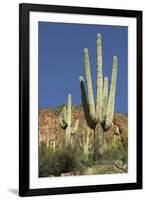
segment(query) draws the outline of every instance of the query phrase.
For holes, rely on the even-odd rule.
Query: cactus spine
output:
[[[89,56],[87,47],[84,50],[84,58],[85,68],[86,78],[88,97],[87,99],[86,92],[84,84],[84,80],[82,76],[80,76],[80,80],[81,96],[85,118],[89,127],[93,129],[94,129],[94,136],[95,142],[94,149],[94,153],[98,155],[102,155],[103,147],[103,132],[111,127],[113,118],[115,101],[116,86],[117,78],[117,56],[113,56],[113,65],[111,82],[109,99],[108,96],[108,79],[106,76],[104,79],[104,85],[103,82],[102,61],[102,42],[101,35],[99,32],[97,35],[97,70],[96,89],[96,106],[95,108],[94,99],[91,76],[90,67]]]
[[[59,119],[61,127],[65,130],[65,145],[68,145],[72,143],[72,137],[71,139],[72,135],[73,135],[77,132],[79,123],[79,120],[76,120],[75,122],[75,126],[73,127],[71,126],[72,124],[71,118],[72,114],[72,108],[71,110],[72,104],[72,98],[70,93],[68,96],[68,104],[67,109],[65,105],[63,108],[63,116],[60,116]]]

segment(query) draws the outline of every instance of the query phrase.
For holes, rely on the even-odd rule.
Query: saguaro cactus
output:
[[[92,129],[90,129],[90,128],[86,123],[83,127],[83,131],[82,138],[79,142],[80,142],[80,146],[84,154],[86,159],[88,160],[89,150],[91,147],[90,136]]]
[[[55,140],[51,140],[49,146],[50,144],[50,146],[55,153],[56,145],[56,141]]]
[[[75,121],[75,125],[76,126],[72,127],[72,107],[71,109],[72,101],[71,94],[69,94],[68,97],[68,104],[67,109],[65,105],[63,108],[63,112],[62,116],[59,117],[60,124],[61,126],[65,131],[65,145],[67,145],[71,144],[72,141],[71,136],[75,134],[77,132],[79,123],[79,120],[77,120]]]
[[[101,35],[99,32],[97,35],[97,69],[96,90],[96,104],[95,106],[94,99],[92,83],[90,68],[89,56],[88,49],[84,47],[84,60],[86,79],[87,87],[87,95],[86,92],[84,84],[84,80],[82,76],[80,76],[80,82],[81,96],[85,118],[89,127],[93,129],[94,129],[94,138],[95,142],[94,149],[95,156],[97,155],[101,156],[103,151],[103,138],[104,131],[109,129],[111,127],[113,119],[115,100],[116,87],[117,77],[117,56],[113,56],[113,65],[111,82],[109,98],[108,95],[108,78],[104,76],[104,80],[103,82],[102,61],[102,44]],[[88,93],[88,99],[87,96]]]

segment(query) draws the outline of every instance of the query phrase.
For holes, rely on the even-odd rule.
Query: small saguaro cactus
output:
[[[84,84],[84,80],[82,76],[79,77],[80,81],[81,96],[82,102],[85,118],[89,127],[93,129],[94,129],[94,140],[95,138],[94,144],[95,142],[94,149],[94,153],[100,156],[101,156],[103,151],[103,147],[104,131],[108,130],[111,127],[113,119],[115,102],[116,85],[117,79],[117,56],[113,56],[113,65],[111,82],[110,89],[109,98],[108,95],[108,77],[103,78],[102,65],[102,44],[101,35],[99,32],[97,35],[97,68],[96,89],[96,104],[95,106],[94,99],[92,83],[90,68],[89,56],[87,48],[84,48],[84,60],[86,79],[87,89],[87,95],[86,92]],[[88,93],[88,99],[87,96]]]
[[[90,129],[90,128],[86,123],[83,127],[83,130],[82,139],[79,140],[80,144],[80,146],[87,160],[88,160],[89,150],[91,148],[91,144],[90,137],[92,129]]]
[[[72,101],[71,94],[69,94],[68,97],[68,104],[67,109],[65,105],[63,108],[62,116],[59,117],[60,124],[61,126],[65,131],[65,145],[68,145],[72,143],[72,138],[71,140],[72,135],[73,135],[77,132],[79,123],[79,120],[77,120],[75,121],[75,125],[76,126],[72,127]]]
[[[56,147],[56,143],[55,138],[54,140],[50,140],[49,144],[51,149],[55,152]]]

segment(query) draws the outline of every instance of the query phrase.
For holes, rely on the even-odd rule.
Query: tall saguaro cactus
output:
[[[95,157],[97,153],[97,155],[101,156],[103,151],[103,143],[104,131],[109,129],[111,127],[113,119],[115,102],[116,87],[117,77],[117,56],[113,56],[113,65],[112,74],[109,98],[108,95],[108,78],[106,77],[105,76],[103,81],[102,62],[102,42],[101,35],[99,32],[97,35],[97,69],[96,90],[96,104],[95,106],[94,99],[92,83],[90,67],[89,56],[88,49],[84,47],[84,61],[86,78],[87,90],[87,95],[85,89],[84,80],[82,76],[80,76],[80,80],[81,96],[83,107],[85,118],[89,127],[93,129],[94,129],[94,140],[95,146],[94,144],[94,149]]]
[[[69,94],[68,97],[68,104],[67,109],[65,105],[63,108],[63,111],[62,116],[59,117],[60,124],[61,126],[65,131],[65,145],[67,145],[71,144],[71,136],[75,134],[77,131],[79,123],[79,120],[77,120],[75,121],[75,125],[76,126],[72,127],[72,101],[71,94]]]

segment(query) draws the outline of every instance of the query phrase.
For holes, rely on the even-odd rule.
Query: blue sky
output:
[[[86,47],[89,51],[90,63],[92,74],[92,78],[94,93],[95,95],[96,85],[96,36],[99,31],[102,35],[103,63],[103,72],[104,76],[108,76],[110,81],[111,77],[112,65],[112,56],[117,54],[118,58],[118,72],[117,85],[116,96],[115,111],[120,112],[127,113],[128,109],[128,40],[128,27],[118,26],[97,25],[79,24],[53,23],[45,22],[39,22],[39,55],[38,59],[39,65],[39,108],[57,107],[59,105],[67,102],[67,97],[70,92],[72,94],[72,98],[73,104],[80,105],[81,103],[79,81],[78,77],[82,74],[85,78],[85,73],[83,55],[83,49]]]

